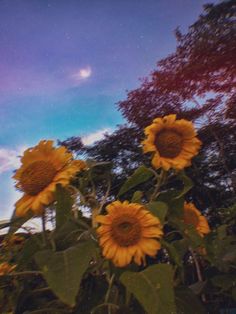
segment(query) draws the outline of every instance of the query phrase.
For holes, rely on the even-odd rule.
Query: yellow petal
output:
[[[145,227],[147,228],[143,228],[142,233],[143,237],[149,237],[147,238],[154,237],[161,237],[163,234],[162,230],[158,227]]]
[[[16,216],[23,217],[30,209],[32,203],[34,199],[34,197],[30,196],[25,194],[21,199],[17,201],[15,205],[16,209]]]
[[[165,116],[163,119],[163,121],[165,125],[165,127],[168,127],[173,125],[173,123],[175,123],[176,118],[176,114],[172,114]]]
[[[111,223],[111,219],[108,215],[104,216],[106,215],[98,215],[96,218],[96,222],[103,224],[110,225]]]
[[[157,252],[160,248],[160,244],[157,240],[151,239],[142,239],[139,243],[138,245],[144,253],[151,256],[155,256]]]

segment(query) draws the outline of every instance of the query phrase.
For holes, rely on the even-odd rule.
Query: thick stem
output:
[[[42,275],[42,272],[40,271],[25,271],[21,272],[14,272],[7,275],[10,276],[21,276],[36,275],[34,276]]]
[[[199,263],[195,253],[191,248],[190,250],[191,254],[193,258],[193,259],[196,269],[198,280],[199,281],[201,281],[202,283],[203,279]]]
[[[98,224],[97,225],[96,219],[97,215],[99,215],[100,214],[103,207],[109,195],[111,186],[111,182],[109,179],[107,189],[105,194],[99,206],[100,207],[97,207],[92,209],[92,227],[95,228],[96,228]]]
[[[43,213],[42,216],[42,233],[43,243],[45,247],[47,242],[46,239],[46,220],[45,213]]]
[[[190,248],[191,255],[192,255],[196,270],[198,279],[199,282],[203,282],[202,272],[201,271],[200,265],[198,261],[197,257],[194,251]],[[206,302],[206,298],[205,294],[202,294],[201,297],[203,302]]]
[[[115,274],[111,274],[113,275],[108,279],[108,285],[107,294],[106,292],[104,303],[108,303],[109,301],[109,299],[111,291],[115,276]],[[111,314],[111,308],[108,304],[108,314]]]
[[[94,308],[91,312],[91,314],[95,314],[97,310],[97,309],[107,306],[108,307],[112,307],[116,309],[120,308],[119,307],[118,305],[111,303],[103,303],[99,305]]]
[[[157,185],[156,183],[154,191],[150,199],[150,201],[156,200],[154,199],[158,196],[159,192],[161,186],[165,180],[166,176],[166,171],[162,169],[159,177],[158,178]]]

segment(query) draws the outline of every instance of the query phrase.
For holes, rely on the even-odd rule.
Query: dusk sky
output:
[[[156,62],[175,50],[176,43],[173,31],[178,25],[183,32],[197,19],[206,0],[49,0],[0,0],[0,123],[1,127],[0,138],[0,219],[9,218],[14,208],[14,203],[20,195],[14,188],[14,182],[11,178],[13,170],[20,166],[18,157],[26,147],[33,146],[41,139],[65,139],[71,136],[83,135],[84,143],[89,144],[101,137],[105,131],[111,132],[117,125],[124,122],[115,104],[126,97],[126,90],[131,90],[139,86],[139,78],[145,77],[155,68]]]

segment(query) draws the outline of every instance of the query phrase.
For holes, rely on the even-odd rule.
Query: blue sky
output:
[[[173,31],[178,25],[183,32],[194,22],[202,11],[202,5],[206,2],[201,0],[89,0],[0,0],[0,123],[1,127],[0,138],[0,219],[9,217],[14,209],[14,202],[20,197],[13,188],[12,172],[19,164],[18,156],[27,147],[35,145],[40,139],[65,139],[71,136],[82,135],[86,143],[90,143],[94,140],[100,138],[104,130],[111,131],[118,124],[124,122],[115,105],[120,100],[124,99],[127,91],[138,87],[140,83],[138,79],[147,76],[155,67],[157,61],[175,50],[176,43]]]

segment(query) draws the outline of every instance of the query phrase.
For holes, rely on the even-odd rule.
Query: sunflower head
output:
[[[13,271],[16,267],[16,265],[11,265],[6,262],[2,262],[0,265],[0,276],[3,276],[8,274]]]
[[[186,203],[185,201],[184,208],[184,215],[183,219],[185,224],[194,226],[199,235],[203,236],[209,233],[210,231],[210,229],[207,220],[201,213],[194,205],[193,203]]]
[[[201,141],[196,137],[196,132],[192,123],[189,121],[183,119],[179,120],[176,120],[176,115],[172,114],[162,118],[158,118],[154,119],[152,124],[145,128],[146,139],[142,142],[144,154],[149,152],[153,153],[152,163],[155,168],[159,168],[161,167],[165,170],[169,170],[170,168],[179,169],[183,169],[191,164],[191,159],[196,155],[197,155],[201,145]]]
[[[13,236],[7,238],[3,240],[2,245],[2,246],[6,248],[10,247],[9,248],[16,245],[18,246],[22,245],[25,239],[25,238],[16,234],[11,235]]]
[[[41,214],[46,206],[53,202],[54,198],[54,192],[58,183],[64,186],[68,184],[70,180],[77,172],[86,168],[85,162],[78,160],[73,160],[71,153],[67,151],[65,147],[61,147],[57,148],[53,147],[53,141],[41,141],[39,144],[32,148],[26,150],[21,160],[22,165],[16,172],[13,178],[17,181],[16,187],[24,193],[23,197],[16,203],[16,216],[25,216],[30,210],[35,214]]]
[[[139,265],[143,262],[145,263],[145,255],[155,256],[160,247],[160,242],[157,240],[163,235],[162,227],[158,218],[154,216],[142,205],[134,203],[115,201],[106,207],[108,214],[106,215],[98,215],[95,220],[102,225],[97,230],[100,246],[102,247],[104,258],[111,259],[116,266],[123,267],[129,264],[132,260]]]

